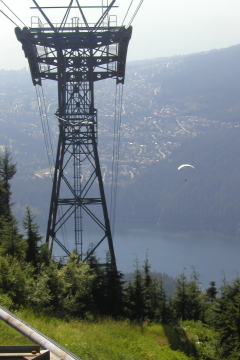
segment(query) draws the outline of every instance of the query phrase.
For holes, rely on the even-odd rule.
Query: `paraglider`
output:
[[[178,170],[181,170],[182,168],[189,167],[195,169],[195,167],[189,164],[184,164],[180,166],[179,165]],[[187,179],[184,180],[187,181]]]
[[[195,169],[195,167],[189,164],[184,164],[180,166],[179,165],[178,170],[179,170],[185,167],[190,167],[194,169]]]

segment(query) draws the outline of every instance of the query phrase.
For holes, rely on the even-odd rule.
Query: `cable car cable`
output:
[[[115,104],[115,109],[114,132],[113,149],[112,170],[112,175],[111,194],[111,198],[110,215],[111,221],[112,235],[114,236],[115,221],[116,209],[116,200],[118,183],[119,167],[120,142],[121,136],[121,123],[122,109],[123,89],[123,85],[121,88],[121,92],[118,85],[117,87],[116,85]]]
[[[122,22],[122,27],[123,25],[123,24],[127,16],[133,2],[133,0],[132,0],[129,6],[125,16]]]
[[[52,180],[53,182],[53,173],[52,173],[54,166],[54,162],[53,149],[52,142],[50,134],[49,123],[47,115],[46,108],[45,98],[42,86],[41,85],[42,95],[42,100],[41,98],[41,94],[39,90],[38,86],[35,86],[36,94],[38,103],[40,118],[42,126],[42,129],[44,137],[46,151]],[[67,234],[65,224],[64,222],[61,226],[61,231],[64,245],[69,251],[69,248]],[[60,206],[61,218],[63,217],[63,211],[62,206]],[[47,125],[47,127],[45,123],[44,118],[46,119]],[[42,102],[44,104],[44,108],[43,110]],[[44,109],[45,109],[45,113],[44,114]],[[49,145],[50,142],[50,147]]]
[[[28,26],[23,22],[21,20],[7,5],[2,1],[4,0],[0,0],[7,8],[22,24],[26,27]]]
[[[132,17],[128,25],[128,27],[131,25],[134,19],[142,4],[144,0],[141,0],[139,4]]]
[[[8,18],[12,23],[18,27],[18,25],[8,16],[1,10],[0,11],[0,12]]]

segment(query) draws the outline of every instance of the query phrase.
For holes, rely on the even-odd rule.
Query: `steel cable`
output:
[[[129,27],[132,23],[134,19],[142,4],[144,0],[141,0],[139,4],[138,5],[138,6],[133,15],[127,27]]]
[[[26,27],[28,26],[23,22],[21,20],[7,5],[2,1],[4,0],[0,0],[14,16]],[[3,14],[6,16],[8,15]],[[9,19],[13,22],[10,18]],[[14,24],[16,25],[15,22]]]
[[[117,85],[116,87],[115,100],[115,107],[114,130],[113,150],[112,161],[112,174],[111,195],[110,216],[112,232],[112,236],[114,236],[115,223],[116,207],[116,200],[118,183],[119,165],[120,144],[121,132],[121,126],[122,106],[123,90],[123,86],[121,86],[121,91]]]
[[[113,217],[113,235],[114,233],[115,225],[116,205],[117,191],[118,185],[119,165],[119,157],[120,147],[121,125],[122,105],[123,90],[123,86],[121,86],[121,94],[119,91],[118,108],[118,122],[117,135],[116,154],[116,167],[115,172],[116,170],[115,183],[114,199],[113,210],[114,208]]]
[[[112,170],[111,168],[112,174],[111,187],[110,206],[110,213],[111,229],[113,226],[113,205],[114,197],[115,181],[115,177],[114,179],[115,173],[115,152],[116,136],[117,118],[117,98],[118,88],[116,84],[115,100],[115,104],[114,123],[113,139],[112,158]]]
[[[5,17],[6,17],[15,25],[18,27],[18,25],[8,16],[1,10],[0,11]]]
[[[129,6],[125,16],[122,22],[122,27],[123,25],[123,24],[127,16],[133,2],[133,0],[132,0]]]
[[[49,125],[49,120],[47,114],[47,110],[46,106],[45,97],[43,91],[43,87],[41,87],[42,92],[42,96],[45,113],[46,123],[47,136],[49,140],[50,145],[50,149],[47,150],[50,152],[49,158],[50,156],[50,160],[52,159],[50,166],[50,171],[51,177],[53,177],[53,173],[52,173],[54,166],[54,155],[52,142],[51,137]]]
[[[42,108],[41,94],[40,94],[38,86],[36,85],[35,87],[37,99],[38,101],[38,105],[40,117],[42,128],[43,133],[44,137],[46,152],[47,152],[47,156],[49,165],[51,177],[52,177],[52,173],[51,170],[52,166],[50,154],[49,145],[49,141],[48,136],[44,119],[44,115],[46,117]],[[50,140],[51,142],[51,139]]]
[[[35,86],[38,105],[39,111],[42,127],[47,155],[50,170],[50,174],[53,182],[53,178],[54,160],[53,147],[50,133],[49,122],[47,114],[45,99],[45,98],[42,86],[41,88],[42,92],[42,100],[41,98],[41,94],[39,90],[39,87],[37,85]],[[64,223],[61,227],[62,236],[64,245],[68,250],[69,248],[67,234],[65,225]],[[63,210],[61,205],[60,208],[61,215],[63,215]],[[44,105],[44,109],[42,105],[42,103]],[[46,120],[46,125],[44,120],[44,119]]]

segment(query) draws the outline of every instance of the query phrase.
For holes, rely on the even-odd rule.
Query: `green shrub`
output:
[[[219,343],[218,334],[211,328],[207,325],[204,324],[200,321],[196,321],[190,320],[192,321],[184,321],[180,323],[181,328],[182,330],[182,334],[185,334],[186,339],[185,342],[185,352],[189,354],[194,355],[199,359],[213,360],[214,359],[219,360]]]
[[[0,305],[10,310],[13,306],[13,302],[7,294],[0,293]]]

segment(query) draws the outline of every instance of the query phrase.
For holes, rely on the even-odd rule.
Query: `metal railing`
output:
[[[44,349],[48,350],[61,359],[66,360],[81,360],[81,359],[59,344],[34,328],[19,318],[8,310],[1,306],[0,307],[0,318],[6,323],[12,327],[26,337],[35,343],[40,345]]]

